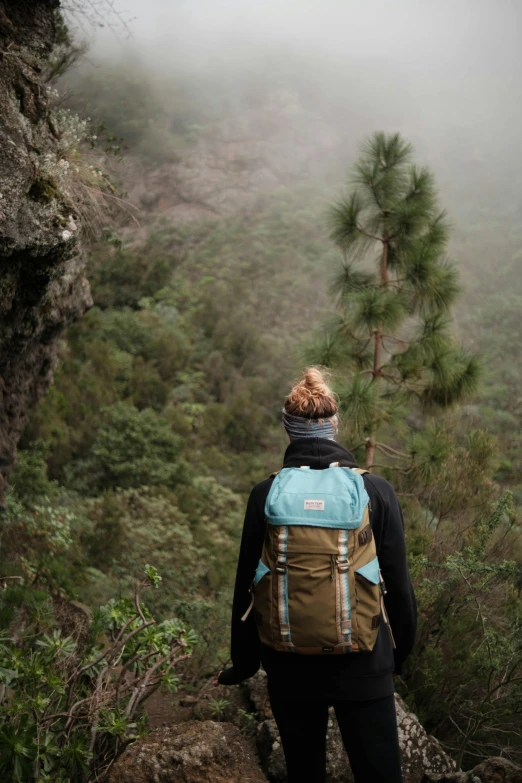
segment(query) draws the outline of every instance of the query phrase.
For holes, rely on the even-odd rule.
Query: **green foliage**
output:
[[[142,592],[148,587],[159,588],[161,579],[155,567],[146,565],[144,580],[137,586],[133,601],[126,599],[112,600],[71,636],[65,636],[59,628],[41,629],[35,616],[31,624],[12,638],[5,637],[0,640],[0,768],[5,783],[26,783],[37,780],[90,783],[100,779],[123,749],[144,732],[144,721],[134,719],[141,701],[162,684],[174,691],[177,687],[176,667],[190,655],[196,640],[193,632],[178,620],[155,621],[141,601]]]
[[[88,489],[101,490],[116,487],[130,488],[145,485],[163,485],[172,487],[184,479],[185,468],[179,460],[181,449],[181,440],[172,430],[167,422],[150,409],[139,411],[135,407],[122,403],[101,410],[103,421],[92,447],[91,457],[86,460],[80,460],[72,465],[69,474],[69,483],[74,486]]]
[[[89,279],[96,292],[96,300],[99,307],[129,307],[137,309],[140,301],[145,297],[152,297],[169,283],[175,259],[158,250],[153,243],[149,253],[136,254],[126,249],[117,237],[107,237],[114,247],[113,253],[107,253],[107,246],[96,251],[93,260],[93,269]]]
[[[516,491],[522,482],[522,452],[520,436],[522,425],[522,399],[519,392],[522,380],[519,331],[520,311],[522,304],[522,289],[520,275],[520,240],[517,229],[509,232],[500,232],[507,247],[499,256],[499,263],[488,267],[481,272],[485,279],[463,315],[465,326],[473,335],[476,343],[482,352],[485,375],[482,393],[478,400],[479,414],[490,431],[497,435],[502,444],[502,462],[497,478]]]
[[[230,706],[230,702],[226,699],[213,699],[209,701],[210,713],[215,720],[220,721],[224,720],[225,715],[228,707]]]
[[[96,600],[104,600],[118,588],[128,594],[142,562],[150,557],[163,574],[162,589],[149,596],[149,604],[155,613],[164,616],[173,609],[196,628],[201,638],[200,644],[212,655],[212,646],[206,635],[214,621],[206,614],[200,618],[198,608],[200,600],[214,598],[215,592],[227,588],[226,601],[230,596],[231,579],[235,563],[243,510],[242,499],[210,478],[198,477],[178,495],[164,488],[143,487],[139,489],[108,491],[83,506],[88,519],[81,533],[81,541],[89,568],[82,591],[83,598],[92,603]],[[227,631],[221,625],[221,640]],[[218,641],[216,645],[220,648],[224,641]]]
[[[31,443],[30,447],[27,451],[19,450],[16,466],[11,478],[11,486],[21,502],[32,502],[43,497],[52,496],[57,489],[48,477],[47,459],[50,451],[49,444],[42,440],[38,440]]]
[[[323,202],[321,191],[302,188],[293,192],[282,192],[261,201],[251,215],[191,226],[190,230],[163,224],[139,250],[120,247],[114,238],[96,248],[91,275],[96,306],[80,322],[69,329],[62,362],[50,393],[34,412],[22,446],[40,438],[49,444],[48,464],[52,478],[83,493],[100,493],[104,488],[164,482],[171,487],[188,480],[184,464],[198,463],[197,472],[214,475],[229,487],[244,492],[278,466],[285,435],[278,428],[279,403],[294,372],[303,336],[300,310],[293,306],[298,299],[312,313],[324,306],[325,264],[317,265],[317,257],[323,254],[326,238],[315,217]],[[126,432],[131,432],[140,454],[145,422],[153,414],[137,415],[151,408],[176,436],[182,437],[179,455],[164,461],[164,470],[150,464],[147,456],[139,466],[135,455],[125,459]],[[281,307],[280,290],[287,291],[287,301]]]
[[[418,599],[422,609],[417,645],[409,665],[408,693],[428,730],[436,726],[454,752],[458,767],[467,767],[486,755],[496,755],[500,750],[516,762],[520,762],[517,715],[522,695],[522,638],[520,624],[520,593],[515,589],[522,573],[520,564],[511,559],[513,538],[519,532],[513,525],[512,496],[506,492],[490,516],[472,526],[458,551],[448,553],[432,548],[429,556],[417,557],[414,566],[419,585]]]
[[[302,307],[317,321],[325,306],[325,269],[330,270],[324,237],[315,228],[320,195],[305,191],[276,195],[261,203],[252,216],[182,229],[162,225],[139,252],[109,242],[97,248],[93,264],[95,309],[70,330],[54,388],[38,408],[24,437],[22,459],[34,452],[34,473],[21,462],[15,493],[10,497],[8,547],[10,562],[3,561],[4,574],[24,574],[35,591],[50,587],[94,606],[116,595],[130,596],[143,563],[154,563],[163,577],[160,589],[149,591],[148,606],[160,620],[173,613],[198,632],[198,642],[185,670],[186,682],[194,684],[227,663],[231,592],[246,490],[279,465],[284,439],[278,428],[279,405],[294,370],[303,335]],[[379,295],[370,265],[348,256],[334,287],[340,310],[314,345],[323,352],[323,362],[346,371],[347,381],[339,385],[344,431],[354,449],[364,441],[367,420],[378,422],[384,468],[402,497],[421,617],[436,630],[422,641],[403,678],[406,697],[431,729],[458,751],[446,701],[459,680],[472,683],[455,701],[458,726],[464,727],[471,712],[483,702],[487,678],[476,617],[469,602],[453,616],[444,613],[453,590],[463,594],[467,584],[447,558],[478,544],[474,537],[483,519],[489,519],[498,491],[491,481],[497,467],[494,443],[478,426],[472,409],[461,409],[426,422],[421,391],[426,380],[440,377],[445,394],[467,363],[451,335],[451,317],[446,307],[426,305],[447,274],[432,275],[413,251],[397,277],[410,268],[409,295]],[[402,343],[384,337],[400,385],[372,384],[372,340],[353,342],[363,316],[374,324],[385,318],[389,327],[406,316],[408,336]],[[490,646],[507,659],[502,634],[515,633],[516,603],[501,595],[501,584],[514,586],[516,577],[499,572],[481,596],[483,609],[499,619]],[[57,515],[71,514],[69,547],[50,555],[50,534],[18,538],[19,519],[33,515],[35,506],[52,508]],[[5,624],[15,622],[30,602],[53,630],[57,621],[49,618],[44,594],[31,596],[27,587],[10,587],[0,617]],[[503,522],[492,534],[483,557],[489,565],[519,558],[515,522]],[[121,726],[121,713],[109,710],[101,723],[111,737],[140,730]],[[30,450],[35,438],[47,443],[50,482],[43,471],[44,453]],[[445,243],[443,220],[430,224],[434,247]],[[112,602],[108,622],[123,622],[122,605]],[[146,442],[155,437],[162,459]],[[248,733],[251,719],[236,717]],[[500,726],[500,710],[487,718]],[[49,504],[42,503],[39,487],[49,496]],[[463,764],[472,763],[468,743]],[[485,738],[498,746],[498,733]],[[407,462],[407,473],[392,469]],[[445,564],[440,573],[428,563]],[[119,277],[119,264],[130,274]],[[407,392],[418,385],[419,395]]]
[[[7,577],[24,576],[33,586],[40,585],[54,586],[59,589],[71,584],[65,564],[67,556],[73,541],[72,532],[77,519],[71,508],[59,498],[52,500],[42,497],[39,504],[33,503],[25,505],[9,494],[7,501],[7,508],[0,518],[0,532],[3,546],[0,552],[0,568]]]
[[[2,526],[1,575],[24,575],[25,584],[8,587],[0,607],[2,628],[16,630],[29,611],[39,618],[40,640],[54,645],[54,630],[62,640],[71,637],[71,624],[47,597],[51,594],[66,603],[71,597],[91,607],[104,604],[104,611],[93,615],[93,625],[114,635],[134,609],[129,600],[144,563],[153,563],[162,577],[159,589],[149,591],[147,606],[159,624],[174,614],[199,634],[190,659],[184,663],[184,684],[188,687],[228,663],[230,607],[246,492],[279,465],[285,437],[279,425],[279,403],[293,374],[302,336],[302,316],[293,303],[301,300],[312,312],[324,305],[325,267],[316,263],[327,240],[315,217],[323,202],[320,190],[304,189],[263,199],[251,215],[181,229],[164,224],[138,249],[127,248],[113,235],[94,250],[91,277],[95,308],[68,330],[54,386],[35,411],[23,438],[22,455]],[[140,732],[138,714],[127,720],[124,704],[102,704],[95,746],[90,748],[89,727],[70,732],[67,742],[50,737],[45,753],[51,766],[40,771],[55,781],[81,775],[82,763],[93,769]],[[59,657],[87,665],[91,641],[73,636],[76,650]],[[178,687],[174,679],[165,678],[164,687]],[[283,307],[278,290],[289,292]]]
[[[236,717],[234,721],[240,732],[248,736],[255,736],[259,720],[257,715],[240,708],[238,709]]]

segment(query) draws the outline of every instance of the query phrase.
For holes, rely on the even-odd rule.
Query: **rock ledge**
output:
[[[259,766],[253,743],[241,735],[236,727],[228,723],[190,721],[156,731],[128,748],[117,761],[111,773],[110,783],[266,783],[266,779]]]

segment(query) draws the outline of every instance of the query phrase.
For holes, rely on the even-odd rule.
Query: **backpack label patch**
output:
[[[324,511],[325,507],[325,501],[316,499],[304,499],[304,510]]]

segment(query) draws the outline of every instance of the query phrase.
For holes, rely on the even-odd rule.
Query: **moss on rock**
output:
[[[50,203],[51,201],[60,197],[60,193],[54,181],[50,178],[40,178],[35,180],[30,189],[28,195],[32,200],[44,203]]]

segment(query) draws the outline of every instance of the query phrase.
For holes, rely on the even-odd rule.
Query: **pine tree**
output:
[[[412,162],[413,148],[397,134],[389,135],[379,132],[365,142],[351,179],[352,191],[330,209],[331,237],[342,252],[342,264],[332,286],[338,316],[314,350],[315,359],[336,369],[348,370],[349,380],[340,391],[341,409],[353,432],[361,436],[366,449],[366,468],[374,467],[376,449],[389,458],[405,456],[379,440],[379,432],[386,426],[404,419],[416,400],[424,407],[435,406],[446,407],[460,401],[476,389],[479,370],[478,361],[458,345],[451,331],[451,308],[460,292],[457,269],[447,258],[448,226],[445,213],[440,210],[433,174],[425,167],[420,168]]]

